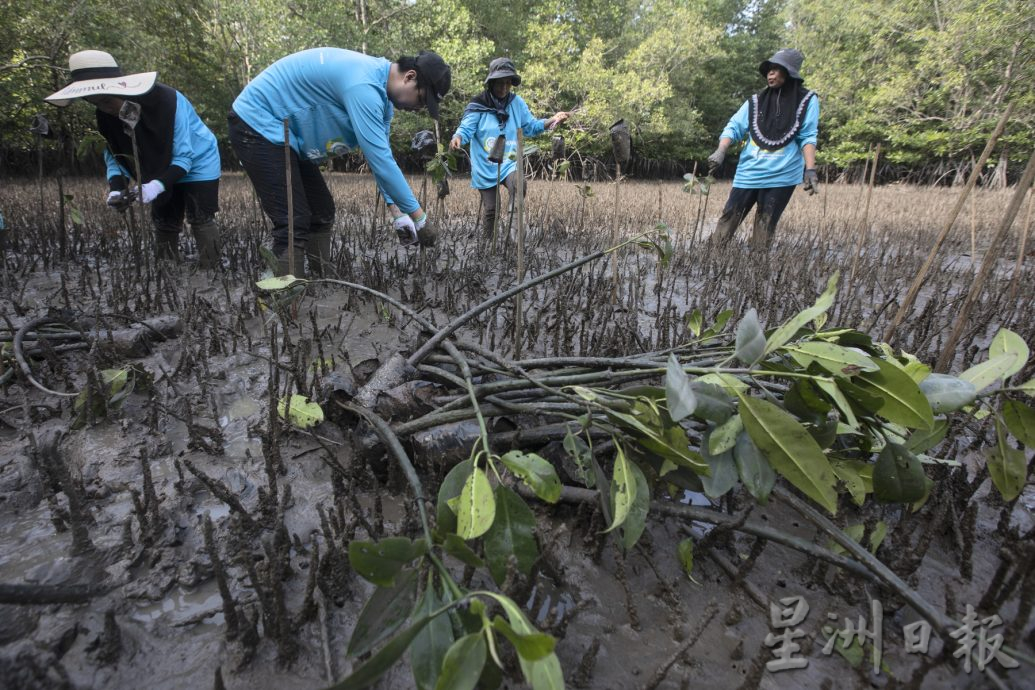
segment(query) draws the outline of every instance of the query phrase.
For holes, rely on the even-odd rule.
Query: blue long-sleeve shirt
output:
[[[729,138],[735,143],[747,138],[747,144],[741,153],[733,183],[734,187],[751,189],[793,186],[803,182],[804,160],[802,149],[806,144],[815,145],[817,141],[819,116],[819,98],[813,95],[809,100],[801,127],[794,140],[780,149],[768,150],[759,146],[750,135],[749,118],[749,101],[745,102],[729,121],[719,138]]]
[[[283,119],[288,118],[290,145],[301,158],[318,162],[346,147],[361,149],[387,202],[396,203],[406,214],[415,211],[419,205],[393,156],[389,142],[389,128],[395,111],[387,95],[387,85],[391,64],[388,60],[338,48],[324,47],[301,51],[285,57],[272,64],[249,83],[233,103],[233,112],[273,144],[284,144]]]
[[[516,168],[516,161],[510,158],[511,152],[516,152],[517,142],[517,127],[521,127],[525,136],[532,137],[545,131],[545,119],[534,118],[528,106],[520,96],[515,95],[507,108],[509,115],[505,126],[501,126],[495,113],[491,111],[477,112],[468,112],[462,119],[453,136],[460,138],[462,144],[471,143],[470,150],[472,169],[471,186],[476,189],[488,189],[497,185],[497,164],[489,161],[488,157],[494,147],[497,137],[506,136],[505,156],[499,171],[499,180],[503,180]]]
[[[220,178],[221,170],[220,159],[216,138],[209,128],[204,124],[187,98],[177,90],[176,95],[176,109],[173,128],[173,138],[171,166],[176,166],[187,172],[175,182],[194,182],[216,180]],[[131,164],[120,164],[112,154],[109,149],[105,148],[106,175],[109,180],[117,176],[131,177],[130,170]]]

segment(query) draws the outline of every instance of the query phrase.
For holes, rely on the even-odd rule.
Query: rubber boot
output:
[[[155,255],[156,259],[176,262],[180,262],[179,245],[179,232],[175,231],[156,229],[154,237],[155,241]]]
[[[752,250],[758,252],[765,252],[769,250],[772,244],[775,234],[775,226],[768,215],[761,213],[756,210],[756,214],[753,223],[751,245]]]
[[[309,271],[310,277],[315,278],[331,277],[334,272],[331,256],[332,234],[329,230],[328,232],[310,233],[307,240],[305,252],[309,262]]]
[[[214,219],[204,223],[192,226],[194,237],[198,247],[200,269],[214,269],[220,267],[221,263],[219,244],[219,231]]]
[[[294,261],[293,266],[289,261],[289,253],[287,248],[275,252],[278,257],[277,276],[292,275],[298,278],[304,278],[304,262],[305,252],[303,248],[299,247],[295,247],[294,254]]]

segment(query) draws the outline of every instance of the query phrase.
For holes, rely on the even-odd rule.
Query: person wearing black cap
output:
[[[819,112],[819,97],[804,86],[800,71],[804,56],[799,50],[782,49],[760,64],[759,71],[766,80],[767,87],[746,101],[730,120],[721,134],[719,146],[707,159],[712,170],[721,165],[732,142],[748,139],[741,153],[731,192],[717,225],[715,235],[722,243],[729,241],[752,206],[757,206],[752,235],[752,247],[764,249],[772,244],[777,224],[798,183],[812,196],[818,189],[818,178],[815,167]]]
[[[516,184],[516,161],[509,155],[517,149],[517,127],[521,127],[525,136],[535,136],[564,122],[569,116],[568,112],[558,112],[548,119],[536,119],[523,99],[512,92],[512,88],[520,85],[521,79],[512,60],[501,56],[491,61],[485,82],[485,90],[466,106],[462,119],[450,142],[450,148],[456,150],[471,141],[472,185],[481,195],[483,230],[490,235],[494,234],[500,185],[505,186],[512,199]],[[505,144],[496,151],[497,141],[502,138]]]
[[[416,57],[404,56],[395,61],[338,48],[324,47],[301,51],[278,60],[253,79],[235,100],[229,117],[230,141],[255,188],[263,208],[273,224],[273,248],[281,275],[303,276],[303,256],[307,255],[312,276],[328,275],[335,204],[317,165],[330,156],[341,155],[355,148],[361,149],[393,216],[396,231],[402,244],[414,244],[427,219],[394,158],[389,143],[389,129],[395,108],[413,111],[426,107],[433,118],[438,118],[439,104],[451,87],[451,69],[436,52],[422,51]],[[286,119],[289,132],[294,226],[294,265],[289,265],[288,194],[285,177],[284,131]]]
[[[68,58],[73,82],[46,98],[47,102],[63,107],[80,98],[95,106],[98,130],[106,140],[105,157],[109,187],[108,203],[118,207],[130,179],[136,179],[135,142],[140,165],[139,195],[144,204],[150,204],[155,231],[155,254],[160,259],[179,260],[179,238],[185,214],[197,242],[202,269],[219,267],[219,239],[215,216],[218,211],[218,191],[221,168],[216,138],[196,113],[192,105],[182,93],[156,81],[157,72],[148,72],[125,75],[116,60],[107,52],[86,49],[73,54]],[[133,120],[121,111],[126,101],[140,105],[139,115]]]

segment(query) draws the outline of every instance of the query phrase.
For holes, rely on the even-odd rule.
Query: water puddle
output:
[[[191,591],[181,587],[173,588],[163,600],[139,606],[129,615],[133,620],[143,623],[150,623],[161,619],[168,625],[175,626],[196,622],[203,625],[222,626],[224,622],[221,599],[215,581],[211,580]]]

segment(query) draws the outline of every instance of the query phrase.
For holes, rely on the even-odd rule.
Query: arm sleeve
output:
[[[536,136],[545,130],[545,119],[538,119],[534,117],[524,100],[520,98],[516,99],[519,106],[519,122],[525,136],[530,137]]]
[[[357,141],[373,173],[378,186],[386,200],[393,200],[403,212],[410,213],[418,209],[419,205],[393,156],[389,143],[388,130],[384,122],[384,102],[374,86],[362,85],[347,90],[344,97],[345,106],[350,116]]]
[[[744,138],[749,129],[748,116],[748,103],[746,100],[737,112],[731,117],[719,138],[729,138],[734,142],[739,142]]]
[[[808,105],[802,127],[796,138],[800,148],[808,144],[816,145],[818,137],[819,109],[820,111],[819,100],[817,96],[813,96]]]
[[[463,145],[468,144],[475,133],[480,114],[476,112],[470,112],[465,114],[452,137],[459,137]]]
[[[124,189],[126,184],[126,180],[130,177],[128,170],[123,166],[119,164],[108,148],[104,148],[104,157],[106,165],[106,176],[108,180],[110,191],[118,191]]]
[[[173,132],[172,158],[169,168],[157,178],[167,190],[190,171],[195,154],[191,140],[191,127],[190,116],[193,111],[188,102],[184,108],[186,99],[177,91],[177,104]]]

